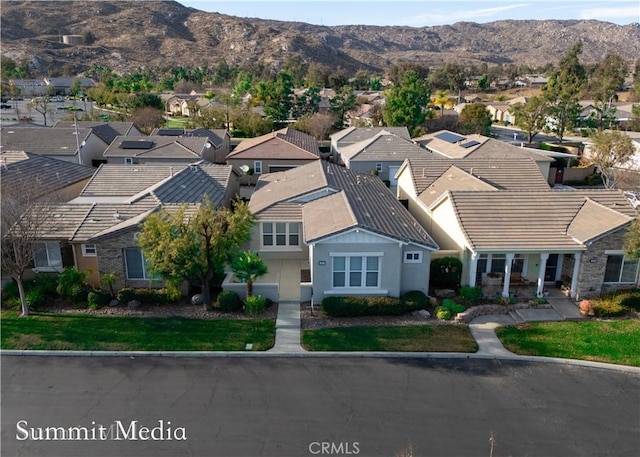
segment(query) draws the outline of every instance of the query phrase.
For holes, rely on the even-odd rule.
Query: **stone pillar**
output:
[[[514,257],[514,253],[507,253],[506,256],[504,274],[504,281],[502,295],[504,297],[509,297],[509,293],[510,279],[512,264]]]
[[[538,275],[536,297],[543,297],[544,281],[545,272],[546,268],[546,264],[550,253],[540,253],[539,271]]]
[[[578,281],[579,269],[581,258],[582,253],[579,252],[574,254],[574,264],[570,289],[571,298],[575,299],[576,297]]]
[[[475,287],[476,285],[477,267],[479,254],[477,252],[473,252],[471,257],[471,261],[469,271],[469,279],[468,283],[470,287]]]

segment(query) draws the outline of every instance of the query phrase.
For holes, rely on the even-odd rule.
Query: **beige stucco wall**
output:
[[[82,244],[73,244],[74,256],[76,267],[79,271],[84,271],[88,273],[86,280],[87,282],[95,287],[100,287],[100,274],[98,268],[98,261],[96,256],[84,256],[82,252]]]
[[[227,160],[227,164],[232,165],[235,170],[239,170],[244,164],[251,169],[254,169],[254,162],[258,160],[262,162],[262,174],[266,174],[269,173],[269,166],[277,166],[298,167],[315,161],[314,159],[306,160],[297,160],[275,159],[271,160],[259,159],[251,159],[231,158]],[[245,175],[241,177],[241,182],[245,184],[249,183],[254,186],[261,174],[254,174],[250,176]]]

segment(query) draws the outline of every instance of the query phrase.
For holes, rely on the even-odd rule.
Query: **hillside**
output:
[[[360,68],[380,70],[395,62],[403,60],[438,65],[447,61],[542,65],[548,62],[555,63],[576,41],[583,40],[583,63],[599,62],[608,52],[614,52],[631,61],[640,56],[640,24],[623,26],[596,21],[501,21],[484,24],[462,22],[451,25],[416,28],[411,27],[345,26],[329,27],[302,23],[240,18],[188,8],[173,1],[2,1],[0,29],[3,55],[16,59],[27,59],[34,67],[42,69],[68,65],[78,72],[97,62],[124,73],[140,66],[215,65],[223,59],[230,65],[262,60],[277,69],[289,55],[299,54],[307,61],[317,61],[333,67],[341,66],[352,71]],[[59,37],[66,34],[81,34],[92,31],[97,39],[92,46],[72,46],[61,43]]]

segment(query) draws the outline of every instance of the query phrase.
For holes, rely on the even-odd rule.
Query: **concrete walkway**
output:
[[[278,311],[276,323],[276,339],[274,347],[267,351],[274,353],[301,353],[306,352],[301,346],[301,331],[300,308],[300,303],[294,302],[281,301],[278,306]]]

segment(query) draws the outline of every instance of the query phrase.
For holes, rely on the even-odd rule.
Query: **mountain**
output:
[[[557,62],[574,43],[583,41],[582,63],[598,62],[609,52],[617,53],[631,62],[640,56],[640,24],[620,25],[600,21],[510,20],[483,24],[465,22],[433,27],[369,26],[361,25],[328,27],[303,23],[241,18],[189,8],[173,1],[2,1],[0,26],[3,55],[14,59],[26,59],[35,67],[45,72],[53,68],[69,66],[78,73],[96,62],[126,73],[138,67],[216,64],[223,59],[231,65],[262,61],[277,69],[291,55],[298,54],[306,61],[315,61],[334,67],[341,66],[350,71],[359,69],[382,70],[397,61],[413,61],[435,66],[445,62],[542,65]],[[97,38],[92,45],[66,45],[61,42],[61,35],[83,35],[90,30]]]

